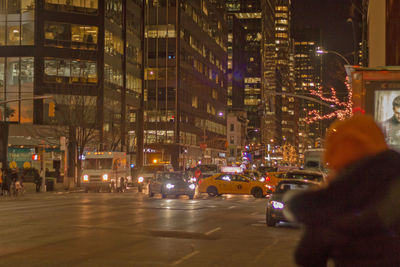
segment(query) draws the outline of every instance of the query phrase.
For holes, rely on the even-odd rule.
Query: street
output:
[[[267,199],[257,199],[251,196],[241,196],[225,195],[221,197],[213,198],[203,195],[192,201],[186,197],[162,199],[158,196],[151,198],[129,189],[126,193],[60,193],[28,194],[18,199],[1,198],[0,203],[0,259],[0,266],[283,266],[296,266],[293,262],[293,251],[300,237],[301,230],[288,224],[281,224],[274,228],[265,227],[265,207]]]

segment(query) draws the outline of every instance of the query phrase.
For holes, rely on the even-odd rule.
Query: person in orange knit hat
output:
[[[295,252],[295,261],[302,266],[326,266],[328,259],[333,260],[336,266],[400,266],[400,196],[400,154],[388,148],[383,133],[372,117],[365,115],[355,115],[347,119],[334,122],[329,128],[326,134],[325,143],[324,161],[332,172],[328,181],[327,186],[316,191],[311,191],[293,196],[286,207],[296,221],[301,222],[305,227],[304,234]]]

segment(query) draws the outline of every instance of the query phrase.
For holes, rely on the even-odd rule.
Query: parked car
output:
[[[149,182],[149,197],[153,197],[157,193],[161,193],[163,199],[169,195],[173,195],[177,196],[182,195],[188,195],[190,199],[194,199],[196,184],[189,182],[184,172],[157,172],[155,178]]]
[[[284,179],[279,182],[275,191],[271,195],[268,201],[266,209],[266,222],[267,226],[275,226],[278,222],[283,221],[288,221],[284,214],[283,210],[285,209],[286,204],[284,196],[289,190],[306,190],[312,188],[316,188],[320,186],[320,183],[314,181],[299,179]]]

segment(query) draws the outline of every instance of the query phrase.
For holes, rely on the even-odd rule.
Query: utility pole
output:
[[[145,81],[145,58],[146,60],[145,53],[145,20],[146,0],[142,0],[141,29],[141,43],[142,61],[141,74],[142,84],[140,100],[140,105],[139,109],[137,113],[137,127],[136,136],[137,140],[136,159],[136,165],[139,169],[143,166],[144,158],[144,153],[143,155],[144,147],[144,103]]]
[[[172,166],[173,164],[174,169],[179,169],[180,145],[180,118],[181,120],[180,111],[180,95],[181,79],[180,70],[181,72],[180,64],[181,54],[180,56],[181,40],[180,32],[181,28],[180,22],[181,24],[180,11],[181,13],[180,4],[181,0],[176,0],[176,81],[175,104],[175,118],[174,141],[174,147],[172,153],[171,160]]]
[[[40,160],[41,172],[40,174],[42,179],[41,182],[40,192],[46,192],[45,181],[46,177],[45,164],[45,145],[44,141],[42,141],[42,145],[40,151]]]

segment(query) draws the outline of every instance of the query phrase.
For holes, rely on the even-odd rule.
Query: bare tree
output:
[[[82,164],[81,156],[86,148],[90,147],[94,149],[97,147],[99,134],[96,124],[97,97],[93,96],[75,95],[55,95],[53,100],[45,100],[45,107],[52,101],[55,101],[56,111],[54,117],[44,116],[45,124],[61,126],[64,127],[54,127],[55,134],[58,136],[64,136],[68,137],[68,150],[69,154],[68,161],[68,176],[71,177],[75,176],[75,171],[73,167],[77,166],[77,177],[79,178]],[[80,179],[77,180],[77,185],[80,186]]]

